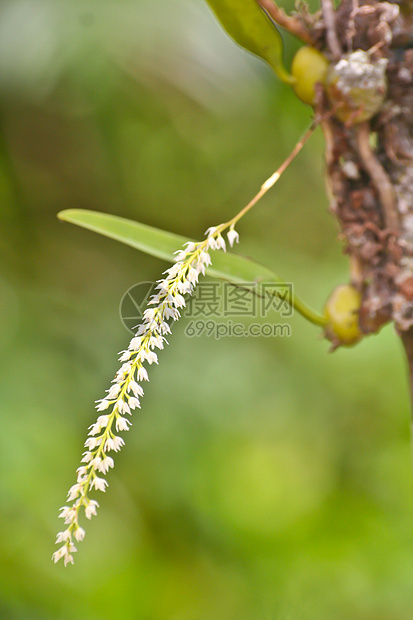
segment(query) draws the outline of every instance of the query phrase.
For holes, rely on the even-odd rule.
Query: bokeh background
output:
[[[0,617],[6,619],[268,620],[272,619],[397,620],[413,618],[413,515],[408,393],[402,349],[391,325],[354,348],[330,354],[317,329],[296,315],[291,320],[292,338],[187,338],[180,323],[152,374],[142,406],[117,460],[97,517],[88,524],[73,566],[53,565],[54,538],[63,523],[56,517],[75,476],[88,426],[96,419],[92,401],[101,397],[117,368],[117,354],[130,339],[118,316],[122,294],[137,282],[157,279],[166,265],[119,244],[57,220],[56,214],[64,208],[87,208],[116,214],[196,238],[240,209],[283,160],[308,125],[312,114],[264,65],[235,46],[221,30],[202,0],[99,0],[2,0],[0,7],[0,405],[2,425],[0,436]],[[276,269],[312,305],[319,309],[335,284],[347,281],[348,266],[327,203],[323,182],[323,138],[317,132],[272,192],[240,224],[241,252]],[[285,58],[287,67],[298,43],[285,35]]]

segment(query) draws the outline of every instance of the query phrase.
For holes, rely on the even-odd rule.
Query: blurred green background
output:
[[[291,321],[292,338],[186,338],[183,323],[177,325],[146,390],[143,406],[117,459],[97,517],[86,525],[86,537],[71,567],[51,564],[55,535],[63,526],[56,516],[76,475],[87,427],[96,419],[92,401],[101,397],[118,366],[116,353],[127,346],[129,338],[117,312],[123,293],[137,282],[157,279],[166,265],[109,240],[58,221],[55,215],[64,208],[89,208],[128,217],[195,238],[238,211],[282,161],[308,125],[312,114],[265,66],[228,41],[202,0],[134,1],[1,0],[0,9],[0,350],[1,356],[0,617],[6,619],[270,620],[277,619],[399,620],[413,618],[413,532],[409,410],[403,353],[391,326],[352,349],[330,354],[317,329],[296,315]],[[323,181],[323,140],[318,131],[272,192],[240,224],[240,251],[276,269],[313,307],[320,308],[332,288],[349,277],[335,221],[328,213]],[[287,67],[298,43],[285,36]]]

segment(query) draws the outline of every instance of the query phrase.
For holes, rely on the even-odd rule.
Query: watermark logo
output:
[[[151,295],[155,294],[155,289],[156,283],[152,282],[146,281],[134,285],[125,292],[120,302],[119,312],[122,323],[127,330],[134,334],[137,326],[141,323],[144,310],[145,310],[150,299]]]
[[[225,337],[291,337],[291,325],[285,320],[292,316],[293,310],[291,303],[293,296],[293,283],[243,283],[242,286],[224,282],[200,282],[192,295],[186,298],[187,307],[181,309],[181,316],[188,321],[185,332],[188,337],[208,336],[218,339]],[[120,318],[126,329],[133,334],[142,320],[143,313],[152,295],[156,293],[156,283],[150,282],[137,283],[126,291],[120,302]],[[276,317],[284,322],[269,322]]]
[[[227,337],[291,337],[291,325],[287,323],[253,323],[245,324],[241,322],[235,322],[231,320],[224,322],[197,319],[190,321],[184,330],[187,337],[202,337],[200,336],[212,337],[217,340]]]

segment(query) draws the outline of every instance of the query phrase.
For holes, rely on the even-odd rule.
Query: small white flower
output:
[[[58,544],[62,542],[66,542],[66,541],[71,539],[71,533],[69,529],[66,530],[58,533],[56,539],[56,544]]]
[[[141,367],[138,368],[137,373],[137,377],[138,381],[143,381],[141,380],[149,381],[149,377],[147,372],[145,368],[141,366]]]
[[[174,264],[169,268],[162,273],[168,276],[163,280],[158,280],[157,283],[162,286],[162,287],[166,292],[169,287],[170,280],[175,278],[178,274],[182,268],[182,264],[174,257]],[[155,287],[161,290],[159,286]]]
[[[221,235],[219,235],[216,240],[216,249],[222,249],[225,253],[226,251],[226,246],[225,241]]]
[[[109,415],[102,415],[98,417],[97,422],[102,428],[103,428],[107,427],[110,417]]]
[[[108,471],[109,469],[114,467],[114,462],[113,458],[109,456],[105,456],[105,457],[102,462],[102,465],[105,470]]]
[[[186,306],[186,304],[185,300],[183,296],[179,294],[176,294],[173,300],[174,305],[178,308],[181,308]]]
[[[141,342],[142,339],[139,337],[134,337],[131,341],[129,345],[129,349],[132,351],[135,351],[139,349]]]
[[[159,280],[157,285],[155,288],[159,291],[159,295],[161,296],[166,295],[169,289],[169,281],[167,280]],[[180,270],[180,266],[178,265],[174,265],[174,268],[178,268],[178,273]]]
[[[185,282],[178,282],[178,283],[177,287],[179,292],[184,295],[187,294],[192,294],[193,290],[193,285],[187,280],[183,281]]]
[[[85,531],[82,527],[78,526],[75,530],[74,532],[74,536],[77,541],[79,542],[83,540],[85,535]]]
[[[63,557],[65,567],[69,563],[73,563],[73,557],[70,552],[76,552],[77,550],[73,544],[67,543],[52,555],[52,558],[55,564]]]
[[[81,460],[81,462],[89,463],[93,458],[93,453],[89,451],[83,453],[83,457]]]
[[[141,357],[142,361],[148,361],[149,364],[155,363],[158,364],[158,359],[157,354],[153,351],[148,350],[144,350],[142,351],[142,355]]]
[[[165,339],[163,336],[157,335],[159,336],[152,336],[149,340],[149,347],[153,349],[154,348],[156,347],[162,350],[164,347],[164,343]]]
[[[130,390],[134,393],[135,397],[142,396],[144,395],[144,391],[140,385],[136,382],[132,380],[129,383],[127,390],[129,392]]]
[[[71,554],[67,553],[64,557],[64,566],[68,566],[66,565],[70,563],[73,564],[74,564],[73,556]]]
[[[101,438],[89,437],[84,444],[86,448],[87,448],[91,451],[95,449],[101,442]]]
[[[116,452],[118,452],[124,444],[124,440],[120,437],[114,436],[115,437],[110,437],[106,440],[105,445],[105,451],[108,451],[113,450]]]
[[[116,419],[116,430],[119,431],[128,431],[130,423],[126,418],[119,416]]]
[[[114,450],[114,445],[113,441],[111,437],[109,437],[106,441],[104,445],[104,448],[105,452],[112,450]]]
[[[144,311],[143,316],[144,320],[147,321],[153,321],[156,315],[156,310],[152,308],[148,308]]]
[[[69,489],[67,497],[68,501],[72,501],[78,497],[82,486],[80,483],[76,483]]]
[[[153,294],[148,302],[148,305],[159,305],[160,302],[162,297],[160,293],[154,295]]]
[[[109,406],[110,404],[108,400],[106,399],[102,399],[99,401],[95,401],[99,403],[96,407],[97,411],[101,411],[106,410]]]
[[[82,466],[77,469],[77,481],[79,484],[83,484],[83,481],[84,483],[86,479],[88,474],[88,471],[86,467]]]
[[[56,563],[62,558],[66,556],[67,556],[68,552],[66,545],[65,545],[60,548],[60,549],[53,553],[52,558],[54,562],[55,563]],[[67,564],[66,560],[65,562],[65,566]]]
[[[205,236],[210,237],[216,232],[217,228],[218,227],[211,227],[207,229],[205,233]]]
[[[187,277],[187,280],[191,283],[196,283],[198,282],[199,274],[197,270],[195,268],[191,267],[189,270]]]
[[[144,359],[146,347],[142,347],[137,353],[136,358],[136,360],[141,362],[145,360]]]
[[[121,399],[120,399],[117,404],[119,413],[123,414],[124,412],[128,412],[129,408],[125,401]]]
[[[99,456],[97,456],[92,460],[91,465],[93,469],[101,470],[100,469],[100,465],[102,461],[101,457]]]
[[[201,251],[199,255],[199,261],[207,266],[210,266],[211,264],[211,258],[209,254],[207,252]]]
[[[70,507],[66,506],[62,507],[61,506],[60,511],[59,518],[66,518],[68,514],[68,513],[71,509]]]
[[[217,250],[218,248],[217,242],[216,241],[214,237],[208,237],[207,242],[207,250]]]
[[[137,408],[141,408],[141,406],[138,398],[134,397],[131,397],[128,402],[130,409],[133,410]]]
[[[114,463],[113,459],[109,456],[105,456],[103,460],[99,458],[99,463],[100,464],[96,465],[96,469],[102,473],[106,474],[109,469],[114,467]]]
[[[95,423],[89,427],[89,435],[92,436],[99,434],[101,430],[101,425],[97,422]]]
[[[120,437],[118,436],[114,436],[112,439],[114,448],[113,448],[115,452],[118,452],[125,444],[124,440]]]
[[[131,356],[131,351],[129,350],[128,350],[120,352],[123,354],[119,357],[119,361],[124,362],[130,360]]]
[[[75,522],[77,517],[76,513],[76,509],[74,506],[70,507],[65,506],[60,509],[61,511],[61,515],[60,513],[59,518],[63,518],[65,524],[71,524]]]
[[[92,516],[96,516],[97,514],[97,507],[99,507],[98,501],[94,500],[89,500],[89,502],[85,508],[85,514],[86,518],[91,519]]]
[[[76,508],[77,507],[73,506],[72,507],[68,513],[66,518],[65,518],[64,522],[66,525],[70,525],[76,522],[77,518]]]
[[[169,325],[166,321],[162,321],[159,325],[159,329],[162,334],[171,334],[171,329]]]
[[[234,243],[234,242],[239,243],[239,234],[234,230],[236,229],[230,229],[227,234],[227,237],[231,247],[233,247]]]
[[[125,362],[127,363],[124,363],[119,371],[120,376],[121,375],[125,375],[129,374],[132,368],[132,364],[129,362]]]
[[[187,254],[192,253],[196,250],[197,244],[193,242],[187,242],[183,245],[186,246],[186,252]]]
[[[186,252],[182,250],[179,250],[176,252],[173,253],[176,254],[174,260],[177,264],[180,263],[184,262],[186,260],[187,254]],[[170,277],[175,277],[171,275],[170,273]]]
[[[117,397],[121,389],[121,387],[118,383],[114,383],[108,391],[108,397],[109,399],[113,399]]]
[[[108,485],[107,481],[104,479],[96,476],[91,480],[89,488],[92,489],[93,487],[97,490],[99,490],[103,492],[105,492],[106,488]]]
[[[172,318],[175,322],[176,321],[180,318],[180,314],[178,309],[169,307],[166,307],[164,313],[165,318],[170,319],[168,318]]]

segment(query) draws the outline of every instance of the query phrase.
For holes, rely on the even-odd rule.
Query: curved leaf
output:
[[[117,216],[93,211],[77,209],[69,209],[59,213],[58,218],[67,222],[73,223],[121,242],[145,253],[172,263],[174,258],[174,252],[182,248],[185,243],[194,240]],[[213,265],[207,269],[207,274],[214,277],[229,280],[235,283],[247,283],[265,281],[281,281],[275,273],[268,268],[257,263],[247,258],[231,253],[214,252],[213,259]]]
[[[75,224],[121,242],[150,255],[172,263],[176,251],[182,248],[185,243],[194,240],[117,216],[93,211],[77,209],[70,209],[58,213],[58,218],[64,221]],[[208,267],[206,274],[221,279],[242,285],[250,285],[254,282],[259,282],[286,284],[272,270],[248,258],[231,253],[214,252],[212,266]],[[314,324],[321,326],[325,325],[325,318],[313,311],[302,302],[295,294],[291,294],[290,286],[286,285],[284,292],[287,296],[287,301],[305,318]],[[280,295],[283,290],[279,290]]]
[[[262,58],[270,65],[281,80],[288,83],[294,83],[294,78],[286,70],[282,61],[283,45],[281,35],[259,6],[255,0],[205,0],[208,4],[227,33],[241,46],[250,52]]]

